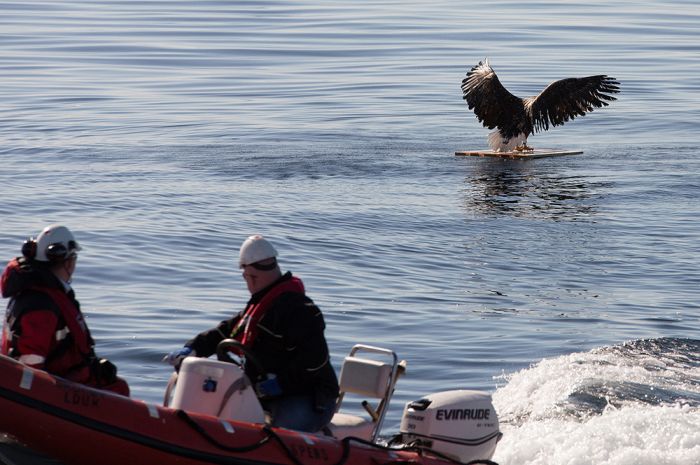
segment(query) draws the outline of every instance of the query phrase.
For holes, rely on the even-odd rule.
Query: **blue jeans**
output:
[[[320,408],[316,408],[313,396],[296,395],[292,396],[283,396],[278,398],[266,399],[263,403],[265,410],[269,412],[272,419],[271,426],[280,427],[306,432],[316,432],[320,430],[329,423],[334,413],[335,407],[335,401],[330,401],[325,405]]]

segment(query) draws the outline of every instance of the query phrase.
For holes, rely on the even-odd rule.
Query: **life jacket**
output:
[[[55,289],[44,288],[40,291],[47,293],[58,306],[62,316],[69,330],[73,336],[73,340],[80,352],[85,355],[92,355],[92,348],[93,342],[83,316],[78,308],[65,292]]]
[[[305,290],[302,281],[296,277],[292,277],[274,286],[256,303],[252,303],[248,305],[239,321],[234,327],[230,336],[240,342],[246,349],[251,347],[258,333],[258,323],[279,296],[285,293],[297,293],[304,294]]]
[[[16,260],[9,264],[2,278],[3,295],[13,298],[8,307],[2,341],[2,353],[18,358],[22,355],[17,347],[18,339],[14,334],[21,326],[22,318],[31,310],[53,311],[58,317],[58,322],[54,332],[50,335],[52,339],[49,351],[44,362],[44,370],[77,382],[86,383],[90,380],[90,362],[94,358],[93,341],[78,305],[62,288],[52,286],[52,282],[40,278],[36,271],[21,269],[21,263]],[[34,292],[46,295],[54,305],[49,305],[45,308],[34,309],[22,302],[24,294]]]

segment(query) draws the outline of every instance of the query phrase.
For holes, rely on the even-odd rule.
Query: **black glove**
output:
[[[94,358],[92,364],[92,372],[99,385],[108,385],[114,383],[117,379],[117,367],[107,359],[104,358],[100,359]]]

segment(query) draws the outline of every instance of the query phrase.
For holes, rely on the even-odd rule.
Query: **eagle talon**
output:
[[[534,150],[534,148],[530,147],[525,144],[520,145],[516,146],[514,150],[518,152],[533,152]]]

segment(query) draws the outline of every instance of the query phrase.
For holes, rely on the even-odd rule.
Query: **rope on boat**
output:
[[[211,444],[223,450],[231,452],[240,453],[249,452],[257,449],[269,441],[270,436],[263,437],[260,441],[250,445],[235,447],[226,445],[219,442],[210,435],[183,410],[177,410],[177,416],[184,420],[187,424],[203,437]]]
[[[224,445],[210,435],[183,410],[177,410],[177,415],[182,419],[192,428],[214,446],[226,451],[240,453],[253,451],[263,446],[272,439],[276,441],[294,465],[304,465],[283,440],[268,424],[261,429],[267,434],[261,440],[251,445],[235,447]],[[350,436],[342,439],[342,451],[340,459],[334,465],[345,465],[351,452],[350,443],[355,442],[377,449],[390,452],[403,451],[415,452],[421,456],[428,453],[457,465],[499,465],[491,460],[480,459],[467,462],[462,462],[437,451],[423,447],[411,446],[400,448],[389,447],[359,438]],[[404,460],[390,460],[377,465],[415,465],[416,461]]]

